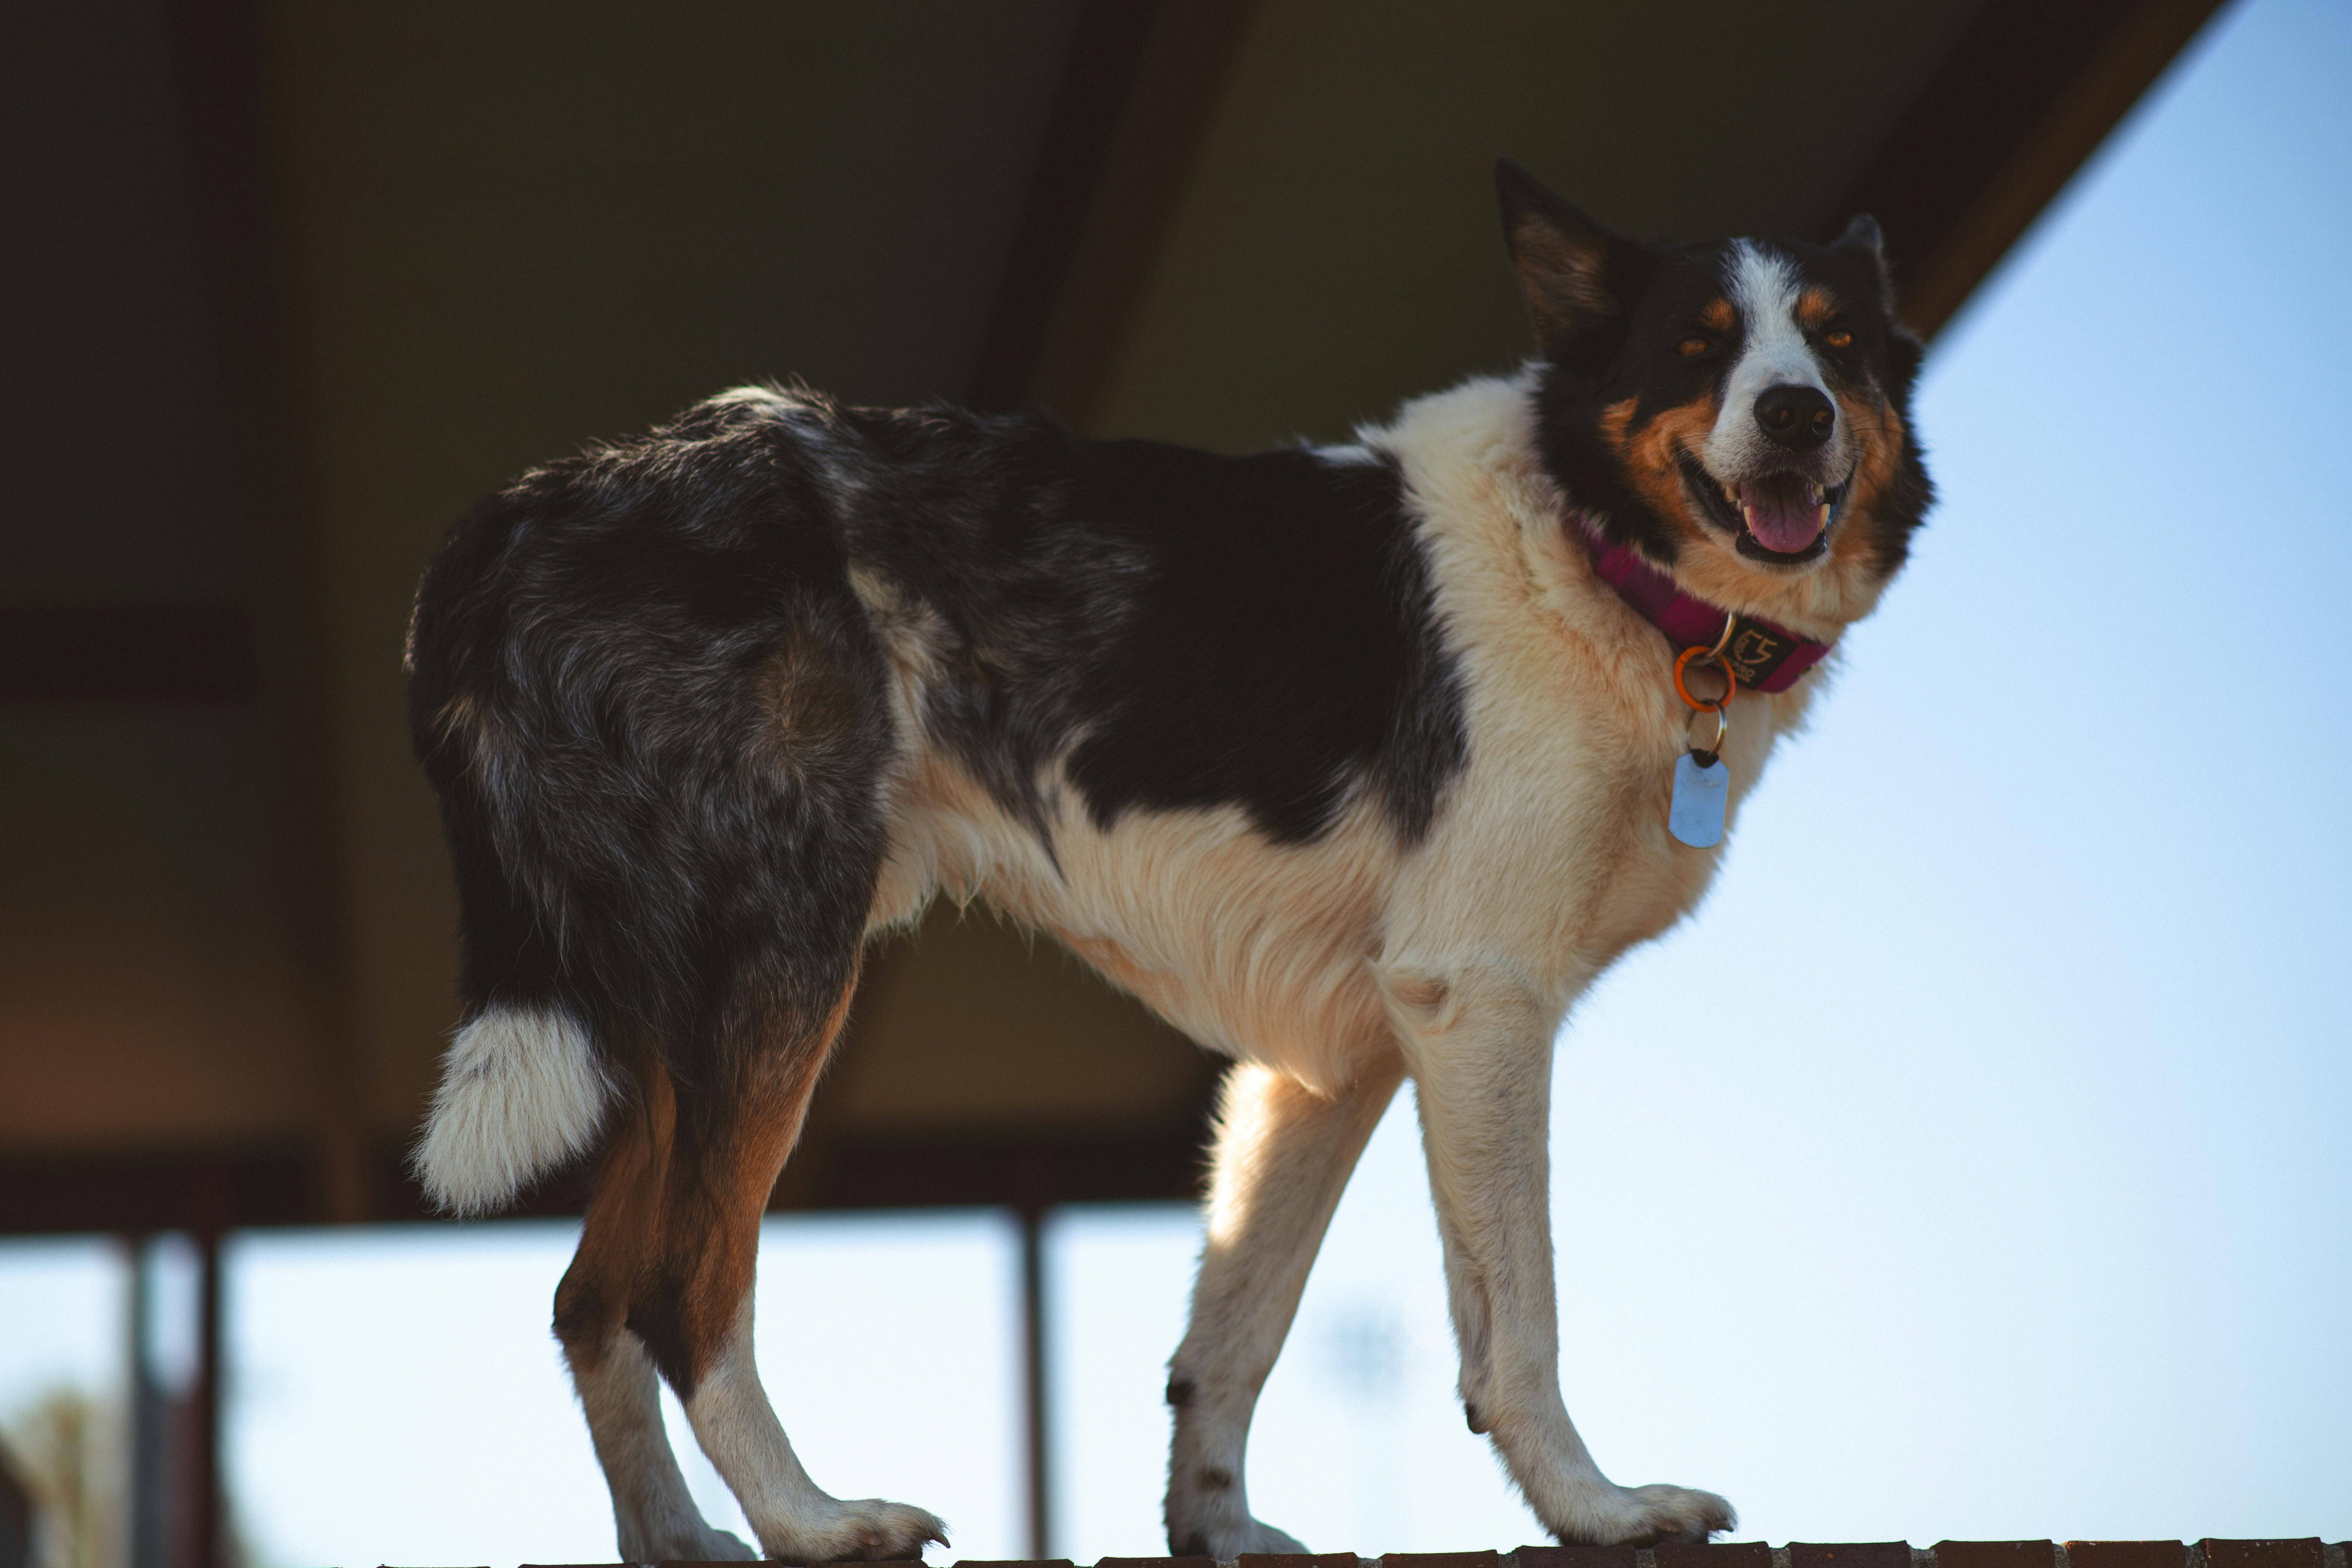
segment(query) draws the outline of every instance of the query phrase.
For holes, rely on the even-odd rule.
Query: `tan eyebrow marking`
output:
[[[1735,325],[1736,316],[1733,308],[1727,299],[1717,298],[1706,306],[1700,312],[1698,319],[1701,324],[1715,331],[1728,331]]]
[[[1797,303],[1796,313],[1801,323],[1807,328],[1817,328],[1829,320],[1835,312],[1834,303],[1824,290],[1818,288],[1809,288],[1802,292]]]

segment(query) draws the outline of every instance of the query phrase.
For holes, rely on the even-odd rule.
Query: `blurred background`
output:
[[[1881,615],[1854,633],[1812,732],[1775,763],[1707,908],[1613,973],[1563,1033],[1553,1156],[1569,1405],[1612,1476],[1723,1490],[1752,1539],[2216,1537],[2352,1534],[2352,1051],[2351,764],[2335,679],[2352,618],[2352,510],[2328,469],[2345,447],[2352,10],[2333,0],[1418,5],[1402,0],[1027,0],[1003,5],[270,5],[255,0],[16,2],[0,17],[0,1568],[594,1562],[614,1551],[609,1509],[546,1326],[581,1194],[557,1178],[498,1223],[432,1222],[401,1167],[454,1014],[453,899],[401,713],[400,641],[415,577],[450,521],[513,473],[746,379],[795,377],[862,401],[1042,405],[1081,429],[1241,448],[1320,438],[1528,349],[1489,184],[1499,152],[1633,233],[1823,235],[1874,211],[1931,355],[1917,413],[1946,500]],[[880,958],[767,1227],[757,1309],[762,1374],[819,1483],[933,1507],[967,1558],[1158,1552],[1164,1361],[1181,1332],[1211,1062],[1059,957],[979,919],[935,921]],[[1256,1511],[1325,1551],[1467,1550],[1541,1537],[1455,1405],[1435,1242],[1407,1096],[1367,1153],[1265,1398],[1248,1478]],[[681,1456],[713,1519],[741,1524],[679,1425]]]

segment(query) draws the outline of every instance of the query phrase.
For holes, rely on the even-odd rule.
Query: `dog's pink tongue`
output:
[[[1813,544],[1823,526],[1822,510],[1813,487],[1794,475],[1775,475],[1744,483],[1739,489],[1742,514],[1749,533],[1766,549],[1783,553],[1796,553]]]

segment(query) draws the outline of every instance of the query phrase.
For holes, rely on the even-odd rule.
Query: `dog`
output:
[[[1247,1429],[1345,1181],[1401,1081],[1412,1079],[1440,1228],[1464,1406],[1545,1527],[1567,1542],[1703,1541],[1735,1518],[1709,1491],[1611,1482],[1571,1425],[1559,1392],[1546,1141],[1554,1038],[1574,1000],[1620,955],[1694,909],[1721,858],[1711,844],[1826,678],[1806,673],[1895,576],[1933,497],[1908,408],[1922,347],[1898,325],[1877,226],[1862,217],[1832,242],[1643,243],[1611,231],[1504,161],[1496,172],[1505,229],[1538,348],[1522,370],[1416,400],[1345,445],[1223,457],[1148,441],[1081,439],[1041,415],[854,408],[798,387],[752,386],[713,397],[654,432],[531,471],[462,520],[422,578],[408,643],[413,738],[439,799],[460,898],[462,1012],[415,1163],[432,1199],[464,1215],[491,1211],[550,1169],[593,1161],[593,1196],[553,1315],[631,1562],[748,1559],[751,1548],[700,1518],[663,1433],[656,1378],[667,1381],[769,1558],[793,1563],[912,1558],[946,1531],[920,1508],[820,1491],[772,1415],[751,1359],[751,1288],[760,1220],[850,1005],[865,948],[944,894],[1048,934],[1231,1065],[1223,1085],[1191,1323],[1170,1364],[1169,1549],[1223,1559],[1304,1548],[1250,1512],[1242,1471]]]

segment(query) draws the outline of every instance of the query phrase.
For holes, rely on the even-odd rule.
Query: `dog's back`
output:
[[[1464,751],[1456,682],[1431,616],[1429,578],[1391,462],[1362,449],[1221,457],[1150,442],[1086,442],[1039,417],[845,409],[810,395],[753,389],[709,401],[654,435],[534,471],[462,522],[421,586],[410,645],[414,738],[441,799],[461,891],[465,1022],[418,1164],[434,1198],[464,1213],[495,1207],[532,1174],[588,1147],[613,1091],[642,1100],[646,1074],[721,1083],[784,1032],[811,1052],[853,978],[908,770],[925,754],[950,764],[1054,855],[1047,779],[1075,793],[1097,829],[1131,812],[1238,807],[1271,844],[1312,843],[1361,795],[1407,843],[1424,832]]]

